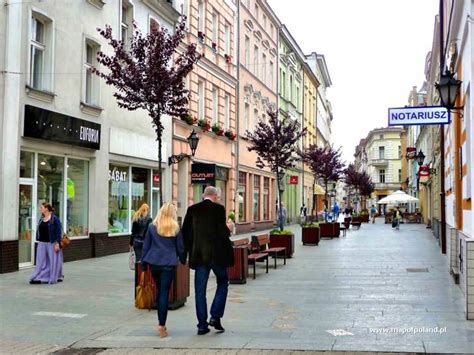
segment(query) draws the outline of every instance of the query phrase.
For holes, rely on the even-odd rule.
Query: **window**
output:
[[[402,150],[400,144],[398,147],[398,158],[401,159],[402,157]]]
[[[298,85],[296,88],[296,100],[295,105],[298,110],[300,107],[300,89]]]
[[[238,204],[239,208],[238,215],[238,221],[241,222],[245,222],[246,220],[246,173],[244,172],[239,172],[239,177],[238,198]]]
[[[198,31],[203,32],[204,32],[204,20],[205,22],[204,15],[204,5],[203,1],[199,1],[198,6]]]
[[[259,7],[256,3],[255,5],[255,11],[254,15],[258,23],[259,19]]]
[[[31,21],[30,46],[30,68],[29,85],[36,89],[46,91],[53,91],[52,82],[52,59],[53,55],[52,51],[53,43],[53,24],[51,20],[37,13],[33,13]]]
[[[132,37],[133,33],[133,6],[126,0],[122,0],[121,27],[121,40],[124,42],[126,47],[128,47],[130,42],[130,38]]]
[[[267,25],[267,18],[265,14],[263,16],[263,27],[264,31],[266,31]]]
[[[65,220],[64,211],[63,185],[64,183],[64,159],[63,157],[38,154],[38,174],[37,191],[38,205],[41,203],[46,201],[50,203],[55,210],[55,213],[60,219],[63,224]],[[37,213],[40,213],[39,208]]]
[[[272,61],[270,61],[269,68],[269,86],[272,90],[273,88],[273,77],[274,65]]]
[[[155,19],[150,17],[149,22],[149,32],[151,33],[159,30],[160,26],[158,21]]]
[[[253,220],[255,221],[259,221],[260,219],[260,176],[256,175],[254,175],[253,198]]]
[[[263,52],[262,55],[262,81],[266,84],[267,77],[266,76],[266,56]]]
[[[384,139],[384,135],[382,134],[380,134],[379,136],[379,140],[380,138],[381,140]]]
[[[385,171],[384,169],[380,169],[379,172],[379,182],[381,183],[385,183]]]
[[[129,167],[123,167],[111,165],[109,167],[109,195],[108,218],[108,229],[109,233],[121,233],[130,231],[129,224]]]
[[[204,86],[204,82],[200,80],[198,82],[198,119],[202,119],[205,118],[205,111],[204,113],[205,105],[205,99]]]
[[[256,109],[254,109],[253,124],[253,126],[257,126],[256,125],[258,121],[258,110]]]
[[[132,167],[131,205],[131,216],[139,209],[141,205],[145,203],[149,204],[150,182],[150,170],[142,168],[138,168]]]
[[[230,26],[226,23],[224,27],[225,39],[225,53],[229,55],[231,54],[231,37]]]
[[[227,129],[230,127],[230,96],[226,94],[224,98],[224,112],[225,116],[224,117],[224,128]]]
[[[270,33],[273,40],[274,37],[274,28],[273,24],[270,24]]]
[[[263,194],[263,220],[268,220],[271,218],[269,217],[270,205],[269,191],[270,183],[270,179],[266,177],[264,177]]]
[[[217,87],[214,86],[212,90],[212,124],[217,124],[218,122],[218,91]]]
[[[218,15],[214,12],[213,11],[212,18],[212,42],[217,44],[218,38],[218,32],[219,28],[218,19]]]
[[[254,46],[254,69],[253,71],[254,75],[258,77],[259,75],[258,67],[259,55],[259,50],[258,46]]]
[[[293,85],[293,78],[291,74],[290,76],[289,83],[290,89],[289,87],[290,91],[289,90],[290,95],[289,99],[292,103],[294,98]]]
[[[398,169],[398,181],[401,182],[402,182],[402,170],[400,169]]]
[[[244,117],[246,130],[250,130],[250,121],[249,112],[250,108],[248,103],[245,103],[244,112]]]
[[[90,105],[99,105],[99,79],[97,75],[93,74],[92,69],[97,66],[97,55],[100,49],[99,45],[89,40],[85,40],[85,51],[84,74],[85,76],[84,81],[84,102]]]
[[[280,88],[280,92],[281,96],[285,98],[286,96],[286,73],[282,70],[280,70],[281,77]]]
[[[248,68],[250,64],[250,41],[248,36],[245,36],[245,48],[244,46],[245,54],[244,52],[245,58],[245,64]]]
[[[89,189],[89,161],[67,158],[67,172],[66,189],[67,193],[66,210],[66,225],[63,227],[67,229],[69,236],[83,236],[88,235]]]
[[[379,159],[385,159],[385,147],[383,146],[379,146]]]

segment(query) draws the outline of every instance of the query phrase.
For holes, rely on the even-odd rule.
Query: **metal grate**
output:
[[[429,269],[427,268],[407,268],[406,271],[409,272],[429,272]]]

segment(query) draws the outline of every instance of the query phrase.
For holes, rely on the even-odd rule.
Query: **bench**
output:
[[[361,225],[361,222],[357,221],[355,222],[351,222],[351,224],[353,228],[357,227],[357,229],[360,229]]]
[[[253,279],[257,278],[256,277],[256,262],[265,260],[266,262],[266,273],[268,273],[268,254],[264,253],[252,253],[248,255],[248,262],[252,264],[253,264]]]
[[[342,236],[345,237],[346,235],[346,231],[347,229],[346,224],[341,222],[340,225],[340,231],[342,231]]]
[[[268,234],[260,235],[252,236],[252,241],[251,246],[255,251],[260,253],[264,253],[273,257],[274,259],[274,268],[277,269],[277,257],[279,253],[283,254],[284,260],[284,265],[286,265],[286,247],[276,247],[270,248],[269,246],[270,242],[270,238]]]

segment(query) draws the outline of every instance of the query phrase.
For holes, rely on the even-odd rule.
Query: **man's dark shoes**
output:
[[[198,335],[204,335],[210,332],[210,329],[208,328],[204,329],[198,329],[197,334]]]
[[[220,321],[220,319],[210,319],[209,324],[211,326],[215,328],[215,330],[219,333],[223,333],[225,330],[222,325]]]
[[[40,284],[43,283],[39,280],[30,280],[29,283],[32,284]]]

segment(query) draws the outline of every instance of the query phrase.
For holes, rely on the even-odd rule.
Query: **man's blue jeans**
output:
[[[167,318],[168,310],[169,297],[169,293],[174,276],[175,272],[175,266],[161,266],[151,265],[151,272],[156,285],[157,290],[156,301],[158,317],[159,325],[161,326],[165,326]]]
[[[212,270],[216,276],[217,287],[210,311],[211,318],[217,320],[223,317],[224,313],[228,290],[229,281],[227,267],[212,265],[207,266],[200,266],[196,267],[194,280],[195,290],[195,294],[196,312],[198,320],[198,329],[203,330],[208,328],[207,318],[208,318],[206,293],[208,280],[209,279],[210,271]]]

